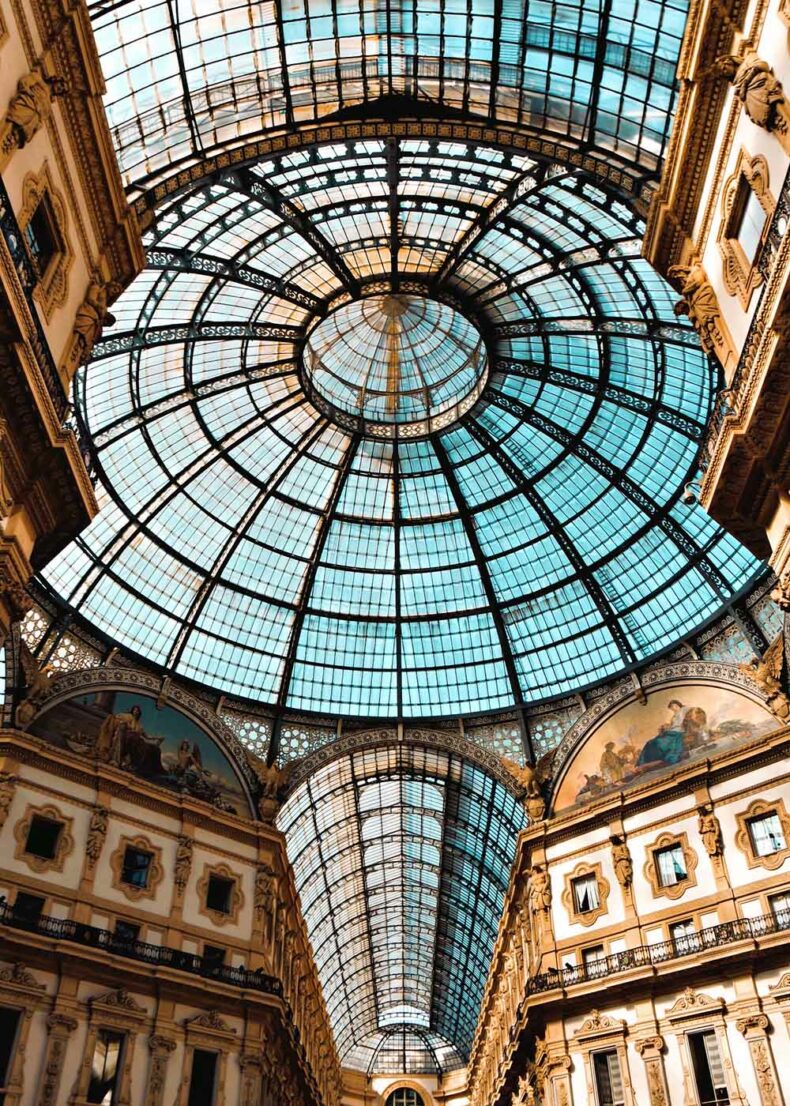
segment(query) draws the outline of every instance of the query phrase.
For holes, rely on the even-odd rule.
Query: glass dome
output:
[[[174,675],[278,708],[345,716],[424,718],[498,710],[584,688],[656,656],[717,614],[750,583],[759,565],[699,508],[682,503],[684,485],[693,476],[716,381],[691,328],[673,314],[674,294],[640,256],[642,223],[622,198],[575,169],[489,146],[432,137],[327,142],[211,176],[163,202],[147,238],[148,267],[112,308],[118,319],[76,380],[76,404],[84,440],[94,460],[102,513],[44,572],[51,590],[108,638]],[[380,308],[397,295],[407,310],[399,317],[397,385],[388,396],[390,362],[368,356],[392,321]],[[409,437],[397,416],[444,414],[451,406],[448,425]],[[481,391],[467,411],[451,407],[477,388],[472,363],[479,334],[487,351]],[[428,386],[405,402],[412,355],[429,368]],[[371,415],[396,420],[379,439],[357,421]],[[304,368],[311,349],[325,366],[310,389]],[[426,335],[425,320],[446,333],[439,360]],[[372,375],[375,366],[377,398],[349,399]]]
[[[307,339],[303,365],[309,395],[318,406],[328,405],[329,411],[355,416],[355,426],[373,436],[406,436],[414,436],[443,428],[470,408],[484,388],[487,364],[484,341],[473,325],[451,306],[423,296],[389,293],[347,303],[319,321]]]

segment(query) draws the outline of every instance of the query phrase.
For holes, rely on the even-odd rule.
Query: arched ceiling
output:
[[[584,149],[600,151],[650,172],[656,169],[669,132],[676,64],[688,6],[685,0],[574,0],[558,3],[536,0],[217,0],[208,8],[198,0],[97,0],[89,4],[107,85],[106,108],[126,184],[140,189],[177,167],[186,167],[225,147],[237,145],[263,133],[347,114],[379,114],[370,104],[381,98],[412,99],[419,106],[393,108],[399,114],[434,114],[514,124]]]
[[[44,572],[59,596],[121,645],[179,676],[281,708],[347,716],[428,717],[496,710],[578,689],[633,666],[677,642],[727,604],[752,577],[756,563],[700,510],[681,503],[711,404],[714,380],[692,330],[672,315],[673,293],[640,257],[641,222],[620,199],[577,171],[478,145],[405,139],[374,139],[292,152],[198,186],[163,206],[148,239],[148,267],[113,307],[118,319],[76,381],[77,408],[100,478],[101,515]],[[452,303],[484,341],[488,354],[486,387],[471,409],[440,413],[426,437],[387,421],[370,427],[309,391],[302,359],[305,336],[357,303],[396,288],[423,303]]]
[[[401,744],[354,751],[322,766],[290,795],[279,815],[333,1029],[342,1064],[361,1070],[416,1072],[448,1071],[467,1062],[519,831],[525,822],[520,804],[506,788],[476,765],[454,754],[422,746]]]

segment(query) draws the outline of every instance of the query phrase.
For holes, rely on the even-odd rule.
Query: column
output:
[[[767,1015],[756,1013],[739,1018],[736,1022],[737,1029],[745,1038],[749,1047],[760,1093],[762,1106],[784,1106],[784,1100],[777,1076],[768,1034],[769,1020]]]
[[[160,1034],[153,1033],[149,1038],[148,1042],[151,1058],[145,1102],[145,1106],[162,1106],[164,1093],[167,1069],[170,1058],[176,1047],[176,1043],[173,1039]]]
[[[77,1027],[77,1019],[66,1014],[55,1012],[48,1016],[47,1023],[49,1031],[43,1077],[37,1101],[37,1106],[56,1106],[59,1100],[58,1093],[69,1037]]]
[[[650,1106],[669,1106],[669,1098],[662,1056],[664,1041],[660,1034],[635,1041],[634,1046],[645,1064],[650,1100]]]

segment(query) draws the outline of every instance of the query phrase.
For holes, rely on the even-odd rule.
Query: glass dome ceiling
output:
[[[315,403],[340,416],[340,422],[375,437],[392,436],[411,437],[443,428],[470,408],[484,388],[487,364],[484,341],[471,323],[449,305],[421,296],[395,293],[351,301],[318,322],[307,338],[302,365],[307,392]],[[342,413],[355,416],[349,423]]]
[[[681,503],[682,488],[693,472],[715,382],[693,332],[673,316],[674,294],[640,256],[641,223],[621,198],[576,170],[485,145],[438,138],[371,138],[299,149],[192,184],[162,204],[147,240],[149,266],[113,307],[118,319],[76,381],[76,406],[99,478],[100,516],[46,569],[45,578],[63,600],[121,646],[178,675],[279,708],[352,716],[423,717],[496,710],[582,688],[653,657],[721,610],[755,573],[757,564],[701,511]],[[305,390],[305,342],[345,312],[361,321],[389,294],[412,304],[446,305],[484,338],[489,361],[483,394],[445,428],[417,438],[399,432],[378,441],[313,401]],[[323,355],[344,360],[355,347],[331,342]],[[452,340],[447,358],[469,345]]]

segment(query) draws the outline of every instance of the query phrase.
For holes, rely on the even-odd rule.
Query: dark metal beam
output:
[[[598,608],[602,621],[609,631],[627,668],[636,664],[637,657],[630,643],[623,632],[619,619],[608,598],[584,559],[569,538],[565,529],[559,522],[532,483],[484,427],[467,416],[463,421],[468,431],[497,461],[534,510],[567,558]]]
[[[220,277],[230,282],[252,287],[274,294],[314,312],[320,309],[321,301],[315,296],[301,289],[294,283],[269,276],[260,270],[233,259],[227,260],[203,251],[197,252],[192,250],[155,247],[146,251],[146,267],[155,270],[167,270]]]
[[[516,323],[501,323],[492,327],[493,334],[501,338],[546,334],[594,334],[599,333],[625,337],[657,338],[668,343],[699,349],[699,341],[693,329],[643,318],[594,317],[579,315],[553,319],[539,318]]]
[[[399,147],[397,138],[388,138],[386,145],[387,176],[388,198],[388,211],[390,226],[390,279],[393,292],[397,292],[399,287],[399,261],[400,239],[399,212]]]
[[[115,354],[178,342],[189,342],[220,339],[276,339],[296,342],[304,337],[304,328],[284,325],[253,323],[218,323],[208,322],[183,325],[159,326],[121,333],[97,342],[93,348],[92,361]]]
[[[433,446],[452,496],[472,551],[498,637],[502,657],[511,687],[514,702],[520,703],[524,698],[509,638],[501,611],[499,598],[496,593],[478,537],[473,517],[465,500],[452,465],[442,442],[441,435],[433,439]]]

